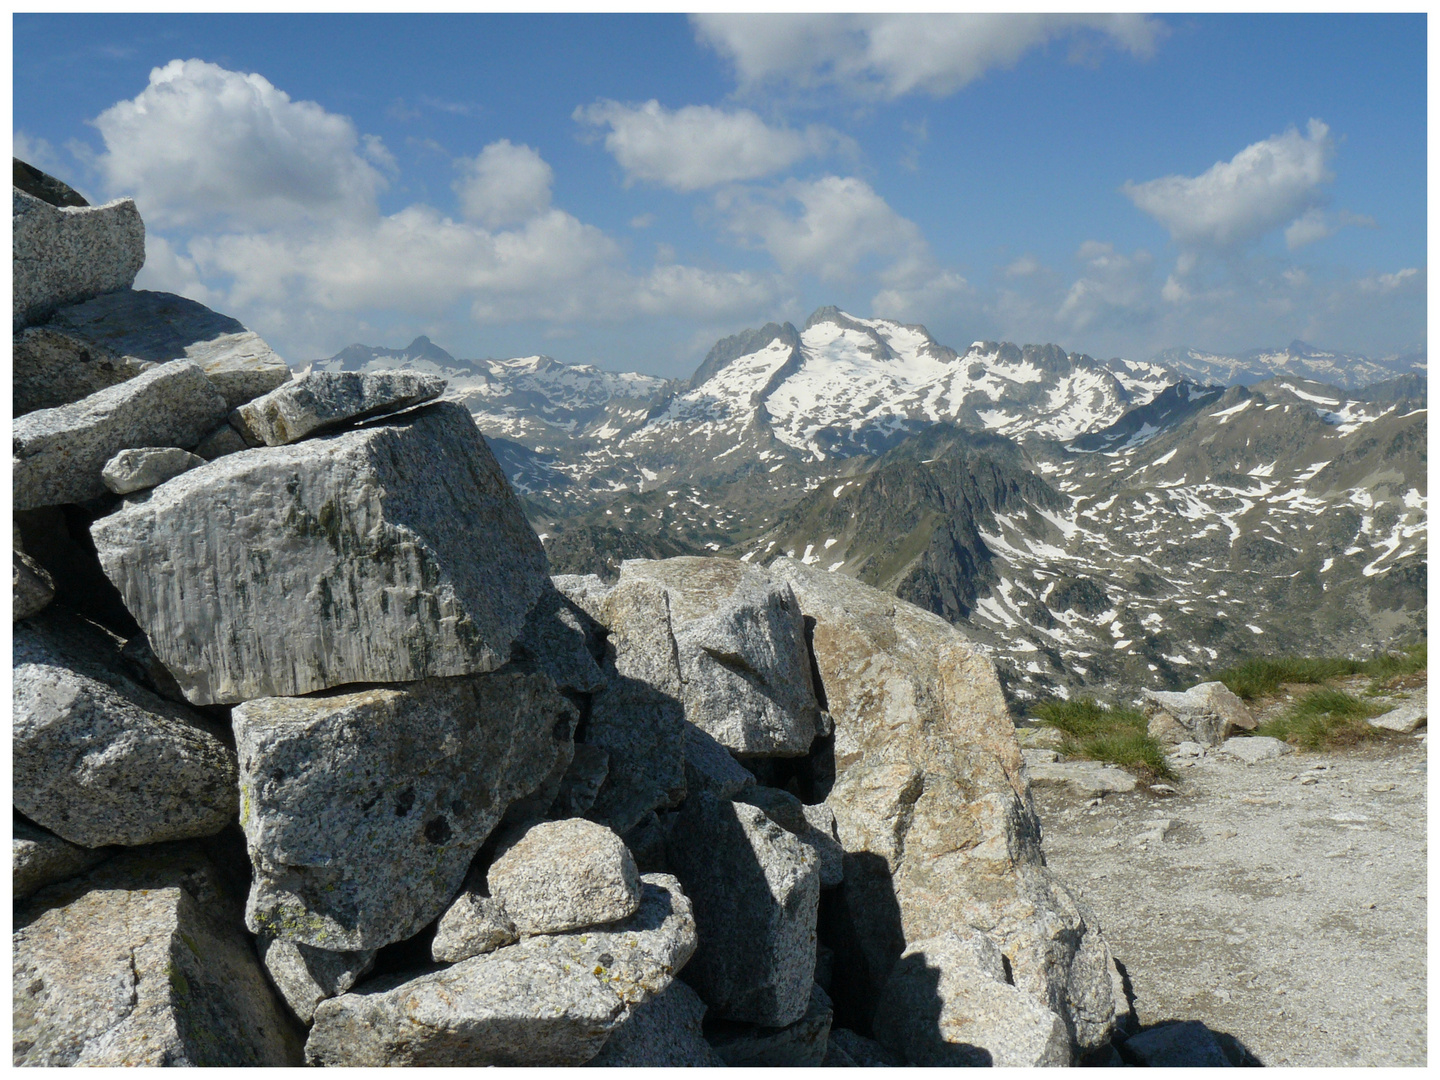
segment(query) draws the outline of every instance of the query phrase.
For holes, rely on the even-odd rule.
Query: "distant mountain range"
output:
[[[1154,357],[1154,363],[1192,380],[1227,385],[1248,385],[1281,376],[1311,380],[1350,390],[1411,373],[1426,374],[1426,350],[1418,348],[1378,359],[1355,354],[1326,351],[1296,339],[1283,349],[1256,349],[1236,355],[1210,353],[1184,347],[1165,350]]]
[[[1378,360],[1321,352],[1301,343],[1232,357],[1174,349],[1149,362],[1100,360],[1053,346],[976,342],[961,354],[935,341],[923,327],[820,308],[804,325],[773,324],[720,340],[688,381],[615,373],[541,357],[460,361],[422,336],[401,350],[352,345],[314,366],[329,370],[418,369],[447,375],[450,397],[466,403],[523,498],[556,572],[615,572],[622,558],[720,552],[763,563],[781,552],[877,584],[964,625],[994,653],[1010,693],[1018,698],[1116,685],[1170,685],[1246,655],[1278,651],[1363,650],[1411,635],[1424,625],[1426,508],[1424,354]]]

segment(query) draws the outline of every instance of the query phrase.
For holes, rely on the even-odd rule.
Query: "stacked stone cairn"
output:
[[[29,1065],[1068,1065],[1109,1038],[1122,997],[1105,941],[1083,903],[1047,870],[1022,760],[991,663],[947,622],[860,583],[781,558],[766,569],[716,557],[625,562],[616,580],[549,576],[544,552],[484,438],[439,380],[417,374],[293,374],[254,332],[189,300],[131,288],[144,256],[144,226],[129,199],[91,208],[62,183],[17,164],[14,198],[14,1063]]]

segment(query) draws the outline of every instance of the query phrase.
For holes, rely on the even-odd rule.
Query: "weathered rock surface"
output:
[[[798,1020],[808,1008],[815,967],[819,869],[816,855],[757,807],[726,801],[702,791],[688,799],[671,824],[666,846],[667,861],[693,903],[702,941],[685,978],[709,1005],[715,1017],[781,1028]]]
[[[584,575],[554,575],[551,580],[557,590],[594,620],[601,621],[604,614],[604,603],[615,587],[594,574]]]
[[[648,582],[635,582],[609,591],[591,616],[610,629],[603,666],[607,687],[595,694],[583,741],[604,750],[608,756],[607,775],[589,814],[624,836],[652,809],[678,806],[686,795],[684,765],[684,711],[680,701],[681,676],[670,622],[669,602],[664,590]]]
[[[13,645],[13,796],[16,807],[33,821],[69,841],[87,847],[146,844],[214,834],[236,819],[236,758],[213,726],[186,707],[162,700],[123,675],[119,659],[120,643],[102,630],[62,611],[47,612],[15,627]]]
[[[544,554],[497,463],[462,406],[441,402],[385,425],[222,458],[158,487],[147,501],[97,521],[92,529],[101,564],[190,702],[207,704],[300,694],[348,683],[405,681],[491,670],[503,664],[546,580]]]
[[[663,992],[695,948],[696,930],[689,903],[672,877],[647,875],[639,912],[612,928],[538,937],[463,961],[441,971],[415,976],[398,975],[360,985],[357,991],[320,1004],[306,1050],[307,1060],[319,1065],[579,1065],[593,1058],[630,1009]]]
[[[352,372],[315,372],[311,371],[237,408],[239,422],[265,446],[287,445],[332,428],[407,408],[439,397],[446,384],[445,378],[412,371]]]
[[[825,1062],[833,1013],[832,1004],[822,988],[815,984],[812,989],[809,1005],[802,1017],[790,1025],[779,1029],[726,1024],[719,1025],[709,1036],[710,1043],[725,1065],[733,1067],[819,1067]]]
[[[1293,748],[1281,740],[1263,736],[1250,736],[1248,737],[1236,737],[1225,740],[1221,747],[1222,752],[1250,764],[1275,758],[1293,752]]]
[[[12,841],[12,872],[13,894],[16,899],[28,896],[44,886],[76,876],[114,854],[113,849],[90,849],[71,844],[47,831],[18,818],[13,822]]]
[[[1413,732],[1422,724],[1427,722],[1428,716],[1427,701],[1422,701],[1406,703],[1379,716],[1367,719],[1371,726],[1401,733]]]
[[[1182,692],[1144,691],[1147,710],[1152,713],[1162,710],[1184,727],[1196,741],[1208,746],[1217,746],[1229,735],[1254,729],[1258,724],[1242,701],[1221,682],[1206,682]]]
[[[770,565],[771,574],[792,584],[805,617],[814,619],[813,648],[828,710],[833,718],[836,779],[824,803],[832,809],[845,854],[844,880],[827,905],[826,932],[836,950],[833,989],[838,1021],[847,1026],[869,1025],[871,1009],[906,944],[944,935],[957,926],[971,926],[988,933],[1009,961],[1015,986],[1054,1012],[1081,1047],[1103,1043],[1113,1028],[1114,1007],[1105,942],[1085,907],[1044,865],[1038,824],[1018,745],[992,664],[949,622],[847,577],[815,570],[783,557]]]
[[[575,743],[571,760],[563,776],[559,790],[551,809],[552,816],[559,818],[582,817],[590,811],[608,774],[608,752],[598,747]]]
[[[1098,797],[1111,793],[1127,793],[1135,790],[1138,782],[1133,775],[1122,769],[1099,762],[1078,761],[1027,763],[1027,771],[1032,784],[1042,785],[1046,784],[1069,785],[1078,795],[1088,798]]]
[[[904,1064],[903,1058],[890,1052],[875,1040],[867,1038],[847,1029],[832,1026],[828,1038],[830,1050],[840,1049],[848,1056],[853,1064],[858,1067],[898,1067]]]
[[[822,888],[837,885],[843,880],[843,850],[837,838],[833,811],[822,805],[808,807],[788,791],[762,786],[745,787],[734,800],[759,807],[775,822],[815,852]]]
[[[108,461],[102,469],[102,480],[108,489],[117,494],[126,494],[152,488],[205,463],[205,459],[178,447],[147,447],[123,450]]]
[[[185,358],[194,361],[221,392],[232,409],[289,381],[291,373],[285,362],[258,336],[236,320],[183,297],[161,292],[123,289],[59,310],[43,326],[26,329],[15,341],[15,406],[17,415],[34,409],[57,407],[133,377],[154,364]]]
[[[227,422],[206,435],[194,449],[196,455],[209,461],[248,449],[248,445],[237,431]]]
[[[242,704],[232,714],[240,763],[241,820],[256,873],[246,910],[251,930],[336,951],[371,949],[409,937],[443,912],[464,881],[470,861],[510,804],[542,781],[568,737],[574,708],[542,673],[512,668],[489,675],[453,678],[304,698],[264,698]]]
[[[534,660],[562,689],[591,694],[605,686],[605,678],[595,660],[594,624],[587,615],[547,581],[532,609],[511,653],[514,659]]]
[[[314,1011],[319,1002],[336,996],[350,989],[373,966],[377,952],[373,950],[346,952],[330,952],[292,941],[261,936],[256,943],[257,952],[273,983],[296,1016],[307,1025],[313,1021]]]
[[[14,990],[13,1037],[15,1065],[280,1066],[300,1064],[301,1044],[267,983],[240,918],[238,902],[224,893],[214,867],[186,844],[126,853],[83,877],[45,888],[17,910],[13,940]]]
[[[737,762],[727,749],[706,732],[687,720],[684,727],[684,773],[687,792],[707,791],[723,799],[735,798],[742,791],[756,782],[753,774]]]
[[[53,206],[62,207],[68,206],[83,207],[90,205],[86,199],[64,182],[13,156],[13,186]]]
[[[461,892],[439,920],[430,953],[436,962],[459,962],[513,943],[518,940],[519,934],[500,901],[488,895],[488,887],[483,876],[472,870]]]
[[[1151,1028],[1130,1037],[1123,1044],[1122,1056],[1139,1065],[1147,1067],[1232,1067],[1214,1034],[1203,1023],[1196,1021],[1181,1021]]]
[[[790,587],[753,567],[733,559],[680,557],[660,561],[626,560],[622,566],[617,589],[643,580],[666,590],[682,678],[680,694],[687,719],[740,756],[783,756],[804,754],[819,731],[818,706],[811,683],[803,620]],[[613,630],[621,612],[612,605]]]
[[[727,1063],[712,1050],[702,1033],[702,1022],[707,1006],[684,981],[675,980],[660,994],[633,1008],[613,1030],[603,1048],[588,1064],[593,1067],[646,1067],[659,1068],[720,1066]]]
[[[1001,952],[987,936],[969,928],[911,944],[893,969],[876,1012],[875,1033],[882,1044],[905,1056],[911,1065],[1023,1067],[1071,1065],[1071,1040],[1061,1019],[1025,991],[1007,983]]]
[[[13,326],[15,330],[42,320],[58,308],[118,289],[130,288],[145,259],[144,226],[133,199],[122,199],[96,207],[58,207],[18,189],[13,189]]]
[[[490,894],[500,902],[521,935],[547,934],[610,923],[633,915],[640,905],[640,876],[634,860],[619,836],[607,827],[578,817],[565,820],[539,823],[528,829],[491,864],[487,878]]]
[[[46,570],[17,547],[13,551],[12,622],[27,618],[41,611],[51,603],[55,595],[53,579]]]
[[[103,465],[122,450],[137,447],[192,447],[226,415],[224,398],[193,361],[173,361],[153,368],[129,380],[62,407],[39,410],[17,418],[13,428],[13,490],[16,510],[86,501],[108,493],[102,475]]]

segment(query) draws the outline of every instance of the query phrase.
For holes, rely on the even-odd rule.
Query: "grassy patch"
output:
[[[1317,685],[1332,679],[1365,674],[1372,678],[1372,690],[1377,690],[1385,680],[1425,670],[1427,665],[1427,645],[1423,641],[1397,652],[1385,653],[1367,660],[1358,660],[1336,657],[1280,657],[1256,658],[1216,673],[1213,678],[1222,682],[1241,699],[1251,700],[1276,694],[1284,683]]]
[[[1155,777],[1169,777],[1173,775],[1166,761],[1164,748],[1146,732],[1148,721],[1144,714],[1135,709],[1107,706],[1091,698],[1078,698],[1073,700],[1044,702],[1032,707],[1032,715],[1065,734],[1063,752],[1068,756],[1106,762],[1143,771]]]
[[[1307,693],[1280,717],[1261,725],[1255,733],[1282,739],[1312,749],[1349,745],[1380,736],[1380,732],[1365,721],[1369,718],[1383,712],[1383,708],[1365,703],[1345,692],[1323,687]]]

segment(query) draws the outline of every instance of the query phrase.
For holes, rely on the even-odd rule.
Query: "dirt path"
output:
[[[1095,805],[1064,787],[1035,787],[1048,862],[1090,903],[1133,987],[1136,1016],[1143,1026],[1170,1019],[1196,1020],[1234,1036],[1266,1066],[1423,1066],[1426,1062],[1426,738],[1423,732],[1339,751],[1294,753],[1250,766],[1215,751],[1181,771],[1174,795],[1147,790],[1109,795]],[[1170,822],[1162,840],[1156,837],[1163,819]]]

